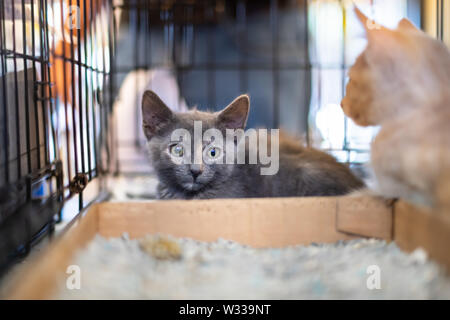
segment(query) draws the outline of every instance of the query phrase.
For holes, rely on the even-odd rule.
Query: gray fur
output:
[[[193,110],[186,113],[167,113],[166,107],[153,92],[148,91],[144,94],[143,107],[144,130],[148,139],[148,146],[151,161],[159,179],[158,194],[159,199],[199,199],[224,198],[279,197],[306,196],[321,196],[342,195],[362,187],[363,183],[351,173],[345,165],[339,163],[331,156],[315,149],[302,147],[297,141],[284,137],[280,137],[280,163],[278,173],[272,176],[260,175],[260,164],[203,164],[203,172],[195,179],[190,171],[195,164],[175,164],[167,151],[171,142],[170,137],[174,129],[183,128],[189,131],[194,140],[193,120],[202,121],[202,129],[216,128],[224,132],[226,128],[245,125],[248,113],[249,104],[247,96],[240,96],[227,107],[227,117],[224,116],[224,110],[220,113],[212,113]],[[164,126],[154,124],[155,120],[154,113],[158,116],[162,114],[170,115],[164,122]],[[204,148],[208,144],[203,142]],[[230,121],[233,116],[235,121]]]

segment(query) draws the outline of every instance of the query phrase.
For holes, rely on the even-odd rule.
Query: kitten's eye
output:
[[[178,157],[182,157],[184,153],[184,148],[182,146],[178,145],[172,145],[170,148],[170,153],[174,156]]]
[[[209,157],[214,159],[215,158],[219,157],[220,153],[220,149],[216,147],[211,147],[208,151],[207,153]]]

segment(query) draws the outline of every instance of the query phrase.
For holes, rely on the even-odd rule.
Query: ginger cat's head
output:
[[[341,103],[344,113],[360,126],[377,125],[390,118],[400,116],[409,110],[426,106],[448,94],[448,83],[450,83],[450,54],[448,49],[445,45],[422,32],[406,19],[402,19],[395,30],[388,29],[375,24],[364,15],[359,9],[354,8],[359,19],[363,24],[368,38],[368,45],[353,65],[349,72],[349,82],[346,89],[346,94]]]

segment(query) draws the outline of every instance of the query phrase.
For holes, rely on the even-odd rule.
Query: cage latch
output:
[[[81,192],[84,190],[88,183],[88,178],[86,174],[84,173],[77,173],[76,175],[71,181],[69,185],[69,189],[71,193],[76,193],[76,194]]]

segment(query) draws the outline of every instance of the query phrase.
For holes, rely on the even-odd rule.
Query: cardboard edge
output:
[[[37,252],[34,256],[30,256],[28,261],[14,270],[5,286],[6,290],[6,299],[11,300],[27,300],[50,299],[58,285],[58,281],[63,278],[67,269],[69,263],[76,251],[86,245],[98,232],[98,209],[101,204],[93,204],[89,209],[84,216],[79,219],[67,232],[56,238],[41,252]]]
[[[105,237],[120,237],[124,229],[130,230],[129,234],[131,238],[141,237],[148,233],[165,233],[177,237],[186,237],[204,241],[214,241],[220,238],[226,238],[242,244],[259,248],[272,247],[282,247],[301,244],[305,245],[315,242],[333,242],[341,240],[349,240],[361,237],[336,230],[336,202],[339,197],[309,197],[303,198],[220,199],[185,201],[138,202],[133,204],[127,203],[106,203],[101,207],[99,215],[99,234]]]
[[[329,242],[359,238],[361,235],[353,235],[337,230],[338,203],[346,199],[352,203],[356,198],[340,197],[321,197],[315,198],[234,199],[220,200],[143,202],[123,203],[107,202],[94,204],[88,209],[86,214],[80,219],[65,233],[55,239],[44,251],[37,254],[16,269],[6,285],[10,289],[6,296],[7,299],[50,299],[57,288],[60,280],[66,276],[65,272],[75,252],[84,246],[97,234],[104,235],[102,228],[111,227],[122,230],[134,225],[138,226],[144,231],[149,226],[156,231],[168,224],[178,225],[180,209],[185,213],[184,220],[196,215],[195,224],[203,223],[196,227],[196,232],[208,231],[209,235],[202,240],[212,241],[216,231],[208,224],[212,220],[204,221],[205,218],[215,218],[210,213],[215,213],[218,204],[223,205],[221,222],[229,232],[238,236],[237,241],[258,247],[267,247],[272,240],[276,247],[315,242]],[[248,210],[249,214],[241,221],[237,211]],[[179,226],[174,229],[176,237],[185,235],[176,233],[186,226]],[[289,236],[284,235],[281,229],[289,225]],[[138,219],[148,215],[147,225],[142,227],[143,221]],[[278,230],[274,233],[272,221],[277,225]],[[370,204],[373,199],[361,200]],[[271,214],[260,214],[267,209]],[[218,222],[215,227],[223,227]],[[302,228],[299,232],[295,226]],[[341,206],[342,210],[348,206]],[[309,230],[312,226],[316,230]],[[262,229],[264,234],[259,234]],[[303,230],[306,235],[301,235]]]
[[[344,197],[337,199],[336,220],[336,229],[339,231],[354,235],[358,235],[364,237],[383,239],[390,242],[393,238],[393,206],[387,204],[382,198],[360,197]]]
[[[446,213],[418,207],[402,201],[398,201],[394,207],[394,241],[403,251],[410,252],[416,249],[421,248],[425,250],[430,258],[441,264],[445,269],[447,273],[450,273],[450,216]]]

